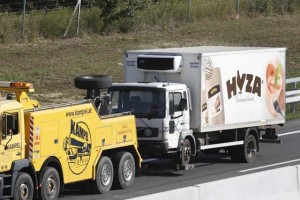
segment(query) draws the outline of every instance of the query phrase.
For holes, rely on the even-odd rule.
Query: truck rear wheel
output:
[[[129,187],[133,184],[135,176],[135,162],[133,157],[131,153],[127,152],[120,152],[114,157],[113,161],[115,170],[115,175],[114,186],[124,189]]]
[[[20,172],[17,177],[15,186],[14,191],[14,200],[32,200],[33,198],[34,188],[32,179],[30,175],[26,173],[22,172]]]
[[[42,173],[40,174],[42,175],[41,180],[41,187],[40,191],[41,199],[46,200],[53,200],[58,198],[60,190],[60,178],[58,173],[56,169],[52,167],[45,167]]]
[[[112,79],[110,76],[102,75],[81,75],[83,76],[78,76],[74,78],[75,87],[79,89],[105,89],[111,87],[112,83]]]
[[[95,184],[95,191],[102,194],[105,193],[107,193],[111,188],[113,181],[114,176],[114,172],[113,165],[111,161],[108,157],[104,156],[102,157],[101,157],[97,167],[96,177]]]
[[[255,137],[256,136],[251,135],[247,135],[245,141],[244,145],[233,148],[232,147],[231,154],[231,159],[236,162],[244,162],[249,163],[254,161],[256,157],[257,153],[257,142],[258,142]]]

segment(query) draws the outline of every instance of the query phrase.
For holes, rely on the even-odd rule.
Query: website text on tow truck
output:
[[[92,109],[91,108],[88,108],[80,110],[75,110],[72,112],[68,112],[66,113],[66,117],[79,116],[81,116],[92,113]]]

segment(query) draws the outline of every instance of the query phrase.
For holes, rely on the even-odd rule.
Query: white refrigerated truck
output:
[[[111,89],[113,112],[130,111],[136,116],[139,150],[143,158],[175,158],[180,164],[189,164],[195,156],[201,152],[219,152],[228,153],[233,161],[246,162],[252,162],[255,158],[259,149],[259,142],[280,142],[277,137],[275,125],[283,125],[285,121],[285,48],[243,47],[203,46],[199,47],[191,47],[126,51],[124,57],[125,83],[114,83]]]

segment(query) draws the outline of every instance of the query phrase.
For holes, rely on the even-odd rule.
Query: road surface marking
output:
[[[278,134],[279,137],[288,135],[300,133],[300,131],[293,131],[291,132],[290,132]]]
[[[296,162],[300,161],[300,159],[296,159],[294,160],[287,161],[285,162],[277,163],[269,165],[267,165],[259,167],[248,169],[239,171],[240,173],[252,171],[261,169],[268,168],[280,165],[288,164],[289,163]]]

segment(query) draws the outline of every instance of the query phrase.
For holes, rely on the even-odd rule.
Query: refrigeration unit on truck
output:
[[[43,199],[57,199],[65,184],[86,181],[90,188],[99,193],[108,192],[113,184],[121,188],[127,188],[133,183],[136,170],[141,166],[141,159],[137,149],[137,142],[135,120],[134,116],[124,112],[111,115],[99,115],[101,98],[98,88],[108,85],[109,81],[104,79],[100,76],[81,76],[75,78],[75,85],[81,89],[88,89],[88,94],[86,99],[82,101],[57,104],[46,106],[40,106],[38,102],[29,98],[28,93],[34,91],[31,83],[17,82],[8,82],[0,81],[0,90],[10,93],[6,97],[2,97],[0,101],[0,135],[0,199],[10,198],[20,200]]]
[[[237,47],[205,46],[200,47],[175,48],[126,51],[124,58],[125,83],[114,83],[111,89],[112,101],[112,110],[115,112],[130,111],[136,116],[139,150],[143,158],[174,158],[181,164],[191,163],[192,159],[201,152],[212,153],[227,152],[234,161],[243,162],[253,162],[259,150],[259,142],[281,142],[277,138],[275,125],[283,125],[285,121],[285,48]]]

